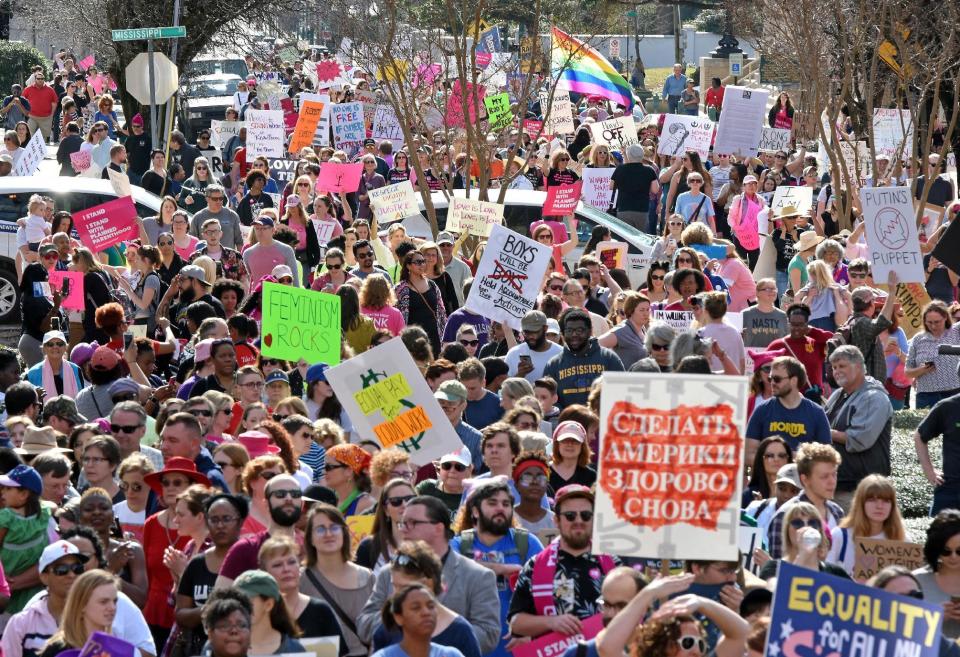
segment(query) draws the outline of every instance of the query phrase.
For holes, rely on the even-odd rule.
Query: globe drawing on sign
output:
[[[877,213],[873,225],[874,231],[878,239],[883,246],[891,250],[899,250],[906,245],[909,234],[909,227],[908,220],[895,208],[884,208]]]

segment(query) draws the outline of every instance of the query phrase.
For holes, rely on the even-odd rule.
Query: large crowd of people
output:
[[[163,198],[157,216],[139,218],[139,237],[96,254],[76,239],[72,217],[50,198],[35,196],[18,230],[22,330],[17,350],[0,350],[0,565],[3,657],[53,657],[103,631],[133,644],[144,657],[231,656],[313,652],[344,657],[501,657],[548,633],[577,637],[598,613],[604,626],[595,639],[572,644],[569,656],[762,655],[778,567],[782,562],[852,579],[855,538],[907,540],[891,472],[891,432],[895,410],[930,409],[915,434],[917,456],[931,487],[931,517],[921,570],[887,567],[866,584],[944,606],[942,655],[960,653],[960,472],[952,439],[960,423],[960,356],[939,353],[942,345],[960,345],[959,277],[930,254],[958,209],[955,190],[936,155],[920,165],[878,158],[867,185],[913,185],[919,199],[926,178],[937,179],[928,201],[945,208],[945,221],[921,246],[927,279],[921,327],[910,330],[897,296],[898,276],[874,281],[864,239],[856,186],[843,190],[805,149],[740,158],[727,153],[658,155],[655,122],[622,152],[592,139],[590,123],[628,111],[599,97],[574,95],[576,130],[566,147],[512,128],[498,157],[512,164],[509,187],[542,190],[579,180],[584,168],[612,166],[613,215],[656,239],[642,285],[604,263],[597,246],[612,236],[602,224],[585,235],[573,216],[533,223],[527,236],[553,250],[552,262],[519,332],[465,306],[485,245],[443,230],[432,241],[408,235],[403,222],[380,227],[367,192],[411,179],[410,158],[417,157],[426,174],[413,183],[433,191],[469,186],[472,174],[461,135],[416,126],[417,144],[367,139],[357,154],[325,146],[300,150],[291,182],[278,184],[265,157],[247,161],[244,131],[222,147],[222,173],[205,157],[211,132],[201,129],[193,146],[179,131],[170,135],[171,155],[149,149],[140,115],[119,124],[106,78],[97,91],[66,56],[55,78],[65,94],[14,91],[15,127],[5,135],[11,160],[33,132],[57,127],[29,108],[51,95],[62,149],[89,150],[95,167],[117,170]],[[684,560],[680,574],[661,573],[661,562],[601,553],[592,546],[604,372],[749,376],[741,522],[761,529],[764,544],[744,561]],[[427,464],[360,432],[326,377],[331,363],[281,361],[261,353],[262,288],[265,281],[335,294],[341,303],[341,361],[399,337],[463,446]],[[224,120],[242,119],[264,81],[282,83],[292,99],[314,88],[303,61],[251,61],[250,74]],[[363,162],[360,187],[353,193],[317,193],[316,180],[325,162]],[[679,70],[663,87],[672,111],[695,114],[699,96]],[[812,207],[768,207],[780,186],[810,187]],[[83,308],[64,308],[69,292],[50,278],[63,270],[83,275]],[[795,109],[784,93],[769,114],[770,126],[790,129]],[[776,252],[769,276],[756,271],[765,239]],[[935,467],[928,443],[943,439],[942,468]],[[853,204],[852,223],[837,212],[840,195]],[[376,91],[376,81],[357,78],[356,90]],[[719,80],[705,99],[717,113]],[[75,175],[65,150],[62,174]]]

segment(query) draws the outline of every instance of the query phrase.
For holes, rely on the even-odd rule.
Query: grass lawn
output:
[[[898,505],[905,519],[908,531],[908,540],[922,544],[925,540],[925,533],[931,519],[927,515],[932,496],[932,488],[923,473],[918,462],[913,440],[913,433],[927,411],[905,410],[894,414],[894,427],[891,442],[891,478],[897,491]],[[930,450],[932,459],[936,467],[941,467],[941,441],[937,440],[932,444]]]
[[[646,74],[645,85],[647,89],[654,93],[659,94],[662,90],[664,82],[669,75],[671,75],[673,70],[672,67],[646,68]],[[687,72],[689,76],[695,71],[691,67]]]

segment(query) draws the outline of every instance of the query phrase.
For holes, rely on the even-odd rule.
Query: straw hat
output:
[[[822,236],[816,235],[814,231],[809,230],[801,233],[798,243],[796,248],[798,252],[803,252],[812,249],[826,238]]]

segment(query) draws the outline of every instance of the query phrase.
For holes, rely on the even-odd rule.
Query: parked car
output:
[[[30,197],[35,193],[54,198],[56,210],[64,210],[74,213],[117,198],[117,194],[107,180],[82,177],[61,177],[45,175],[22,177],[9,176],[0,178],[0,323],[9,323],[19,320],[19,302],[16,267],[17,250],[16,245],[17,219],[26,216]],[[132,186],[133,197],[138,217],[155,216],[160,211],[161,199],[138,186]]]

